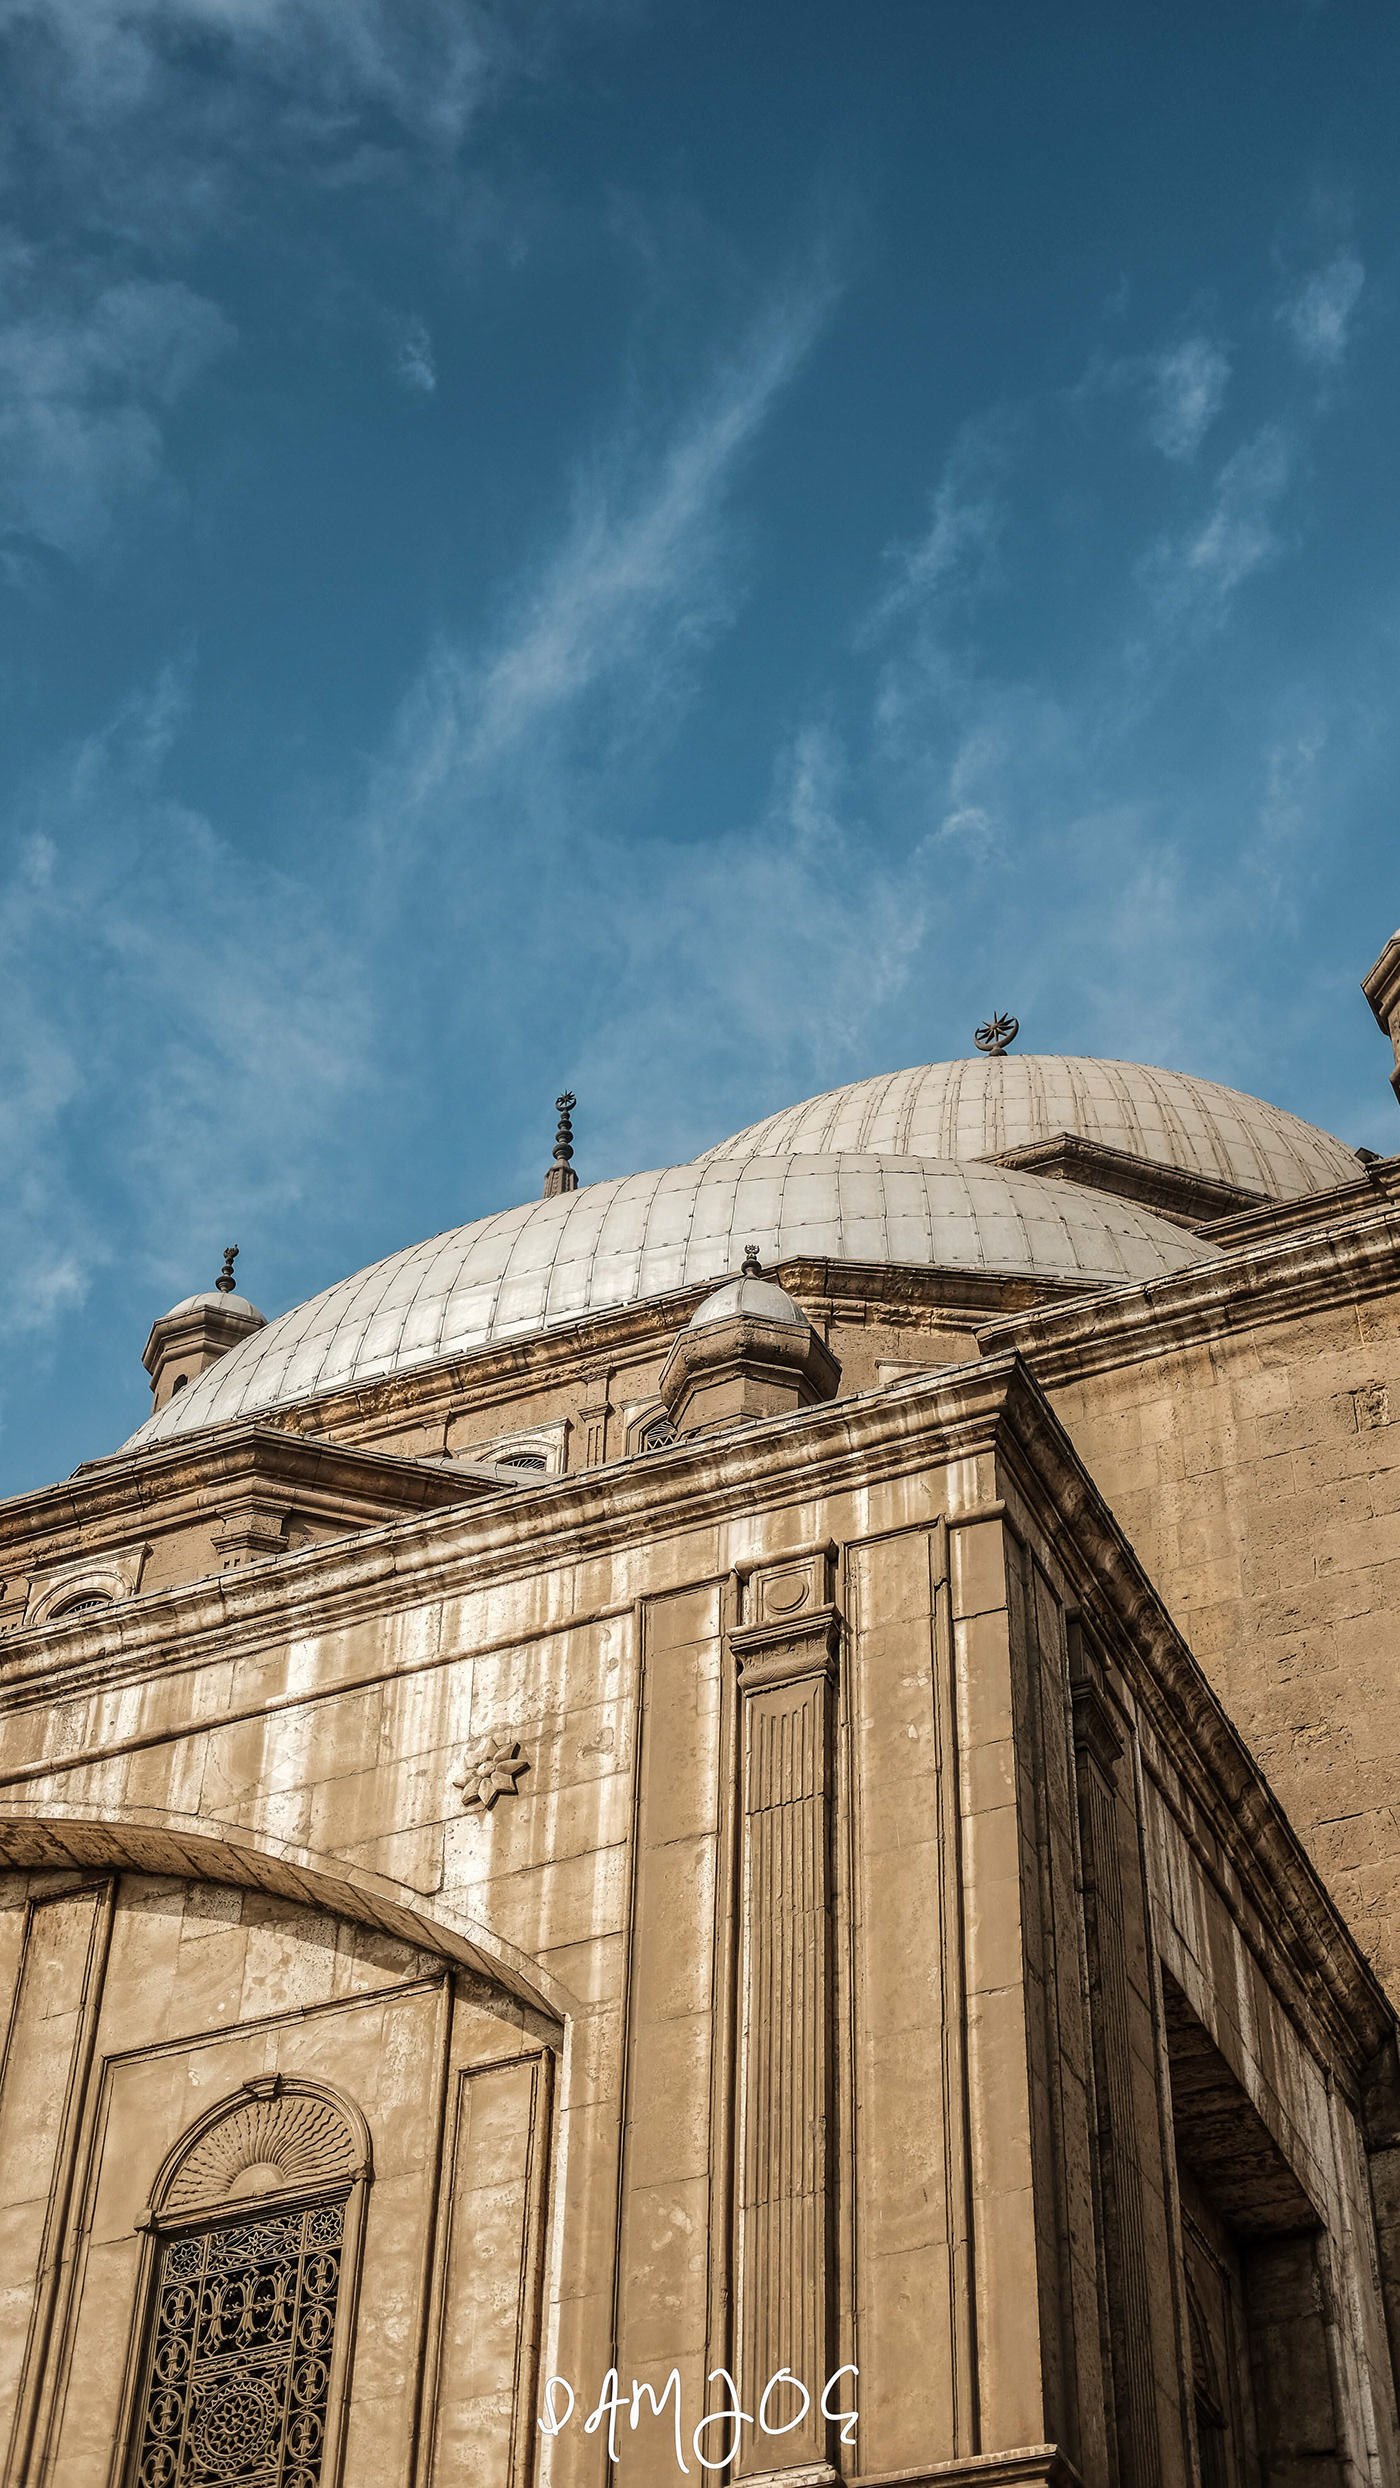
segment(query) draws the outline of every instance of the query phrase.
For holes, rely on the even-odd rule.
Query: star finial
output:
[[[744,1277],[763,1277],[762,1268],[756,1245],[750,1242],[746,1247],[741,1269]]]
[[[232,1265],[239,1252],[239,1247],[235,1245],[224,1249],[223,1268],[215,1284],[219,1292],[228,1293],[234,1292],[237,1284]]]
[[[1015,1017],[999,1013],[975,1030],[974,1039],[976,1046],[988,1056],[1002,1057],[1019,1032],[1019,1022]]]
[[[555,1100],[559,1118],[551,1166],[547,1172],[543,1189],[543,1197],[550,1198],[578,1188],[578,1176],[571,1163],[573,1156],[573,1140],[571,1115],[578,1101],[573,1093],[566,1091]]]

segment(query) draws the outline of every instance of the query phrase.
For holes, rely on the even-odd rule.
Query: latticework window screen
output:
[[[131,2488],[320,2488],[347,2207],[344,2197],[255,2217],[243,2216],[163,2239],[158,2247],[130,2478]]]

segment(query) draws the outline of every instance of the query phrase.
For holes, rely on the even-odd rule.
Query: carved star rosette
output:
[[[491,1811],[500,1796],[519,1793],[517,1780],[530,1768],[518,1741],[508,1730],[480,1738],[467,1748],[458,1770],[452,1775],[450,1784],[459,1791],[463,1809]]]

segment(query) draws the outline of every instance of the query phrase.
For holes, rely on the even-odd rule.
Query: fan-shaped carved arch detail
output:
[[[153,2207],[165,2219],[290,2188],[318,2190],[349,2182],[367,2168],[367,2140],[346,2108],[327,2093],[312,2088],[280,2087],[252,2096],[246,2091],[221,2104],[191,2139],[187,2137],[155,2188]]]

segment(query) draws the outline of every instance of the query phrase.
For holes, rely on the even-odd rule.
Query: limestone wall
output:
[[[1167,1354],[1125,1359],[1082,1380],[1051,1378],[1055,1406],[1156,1586],[1308,1846],[1361,1944],[1395,1995],[1400,1996],[1400,1310],[1400,1293],[1360,1303],[1335,1303],[1233,1334],[1227,1325]]]
[[[1221,2048],[1332,2262],[1340,2401],[1315,2414],[1359,2479],[1393,2454],[1393,2397],[1377,2296],[1358,2081],[1387,2020],[1224,1724],[1192,1709],[1194,1673],[1037,1398],[1008,1365],[800,1416],[500,1505],[447,1513],[126,1605],[110,1630],[16,1640],[0,1677],[0,1849],[14,1873],[0,1935],[15,2001],[0,2094],[0,2189],[10,2249],[0,2348],[60,2488],[100,2488],[137,2348],[158,2171],[207,2104],[278,2074],[343,2094],[373,2146],[344,2480],[499,2483],[604,2488],[609,2423],[584,2429],[612,2369],[661,2395],[676,2369],[689,2448],[713,2371],[736,2372],[747,2412],[739,2474],[831,2459],[848,2478],[971,2481],[992,2454],[1049,2488],[1061,2447],[1087,2488],[1108,2488],[1114,2436],[1163,2488],[1185,2488],[1190,2404],[1161,1963]],[[626,2474],[648,2488],[676,2479],[671,2410],[623,2425]],[[793,2437],[760,2437],[755,2399],[785,2365],[813,2397]],[[567,2379],[580,2406],[554,2438],[539,2435],[534,2310],[544,2375]],[[1170,1787],[1195,1865],[1164,1864],[1158,1790]],[[860,2411],[849,2445],[815,2405],[828,2378],[852,2368],[830,2406]]]

